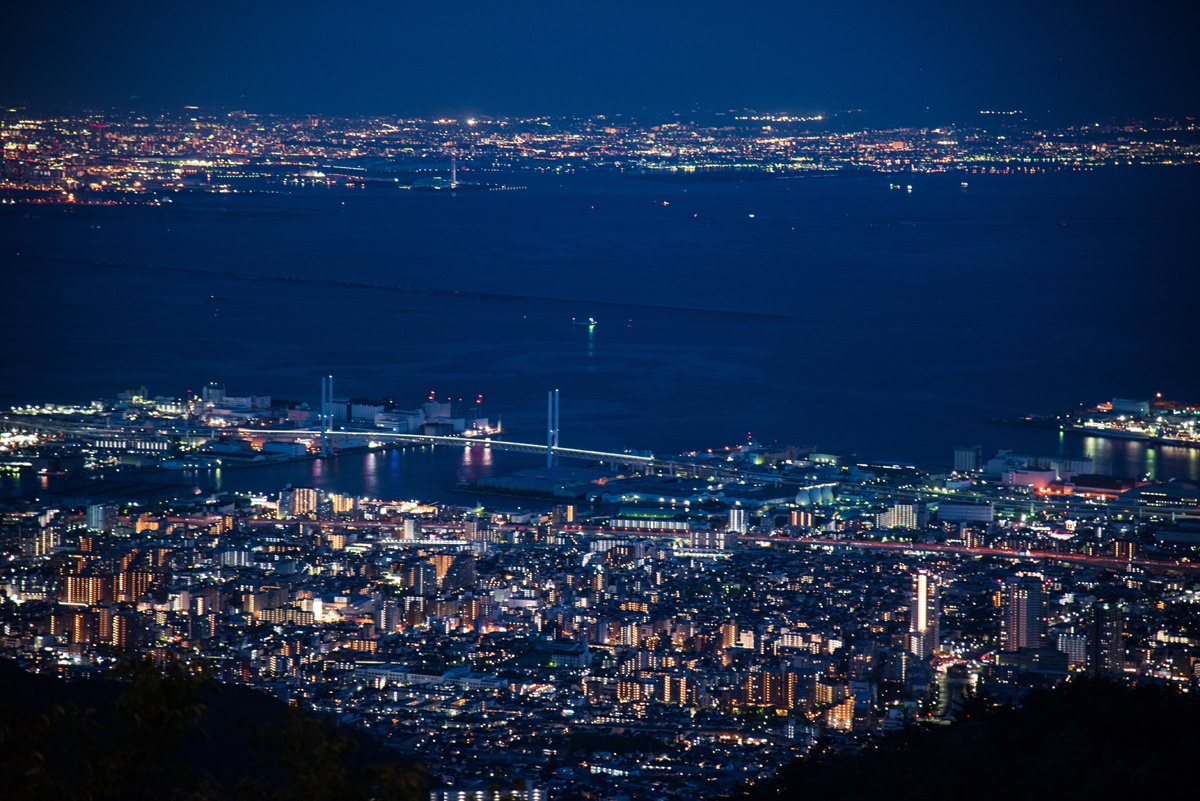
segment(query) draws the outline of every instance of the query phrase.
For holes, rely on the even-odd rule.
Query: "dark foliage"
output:
[[[1128,687],[1114,682],[1081,679],[1028,695],[1019,707],[990,707],[983,702],[968,703],[963,720],[947,728],[921,728],[882,739],[878,746],[850,754],[802,759],[782,769],[773,784],[746,793],[751,798],[802,798],[806,801],[927,798],[940,793],[963,794],[975,801],[1050,798],[1060,801],[1147,797],[1182,798],[1196,786],[1191,761],[1200,750],[1200,698],[1155,686]]]
[[[0,796],[13,801],[57,799],[68,801],[152,801],[334,801],[403,801],[425,797],[425,774],[410,761],[394,759],[367,739],[342,731],[317,716],[289,708],[275,699],[245,688],[219,686],[206,675],[172,661],[162,664],[139,660],[126,663],[107,681],[69,682],[28,674],[8,663],[0,664]]]

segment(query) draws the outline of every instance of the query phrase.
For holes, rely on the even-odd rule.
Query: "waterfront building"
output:
[[[977,471],[981,468],[982,462],[982,447],[977,445],[968,447],[959,447],[954,450],[954,471],[958,473],[972,473]]]

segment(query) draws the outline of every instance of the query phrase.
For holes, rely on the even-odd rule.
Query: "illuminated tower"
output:
[[[1039,577],[1017,577],[1005,583],[1003,598],[1003,614],[1001,634],[1001,651],[1015,651],[1022,648],[1039,648],[1045,646],[1046,630],[1046,600]]]
[[[559,391],[555,389],[548,392],[547,444],[547,468],[555,467],[555,449],[559,447]]]
[[[93,504],[86,508],[86,524],[89,531],[111,533],[118,523],[118,509],[115,505]]]
[[[396,633],[400,627],[400,617],[398,604],[395,599],[390,598],[385,600],[382,604],[376,611],[376,626],[379,633],[384,634]]]
[[[329,442],[329,431],[333,409],[332,376],[322,377],[322,392],[320,418],[321,430],[321,455],[324,459],[330,455]]]
[[[1100,603],[1094,607],[1087,631],[1088,671],[1094,675],[1118,675],[1123,672],[1125,659],[1124,638],[1124,611],[1116,604]]]
[[[939,596],[936,578],[923,569],[912,575],[912,594],[910,610],[910,622],[908,638],[908,650],[924,659],[928,659],[940,643],[939,617],[940,609]]]

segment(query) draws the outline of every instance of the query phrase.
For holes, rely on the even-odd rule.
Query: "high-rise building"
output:
[[[1125,540],[1114,540],[1112,543],[1112,551],[1114,558],[1126,561],[1131,560],[1137,557],[1139,549],[1139,543],[1135,541]]]
[[[1123,672],[1125,659],[1124,636],[1124,614],[1122,609],[1115,604],[1099,603],[1093,608],[1087,634],[1088,644],[1088,671],[1095,675],[1117,675]]]
[[[741,690],[742,703],[751,706],[771,706],[779,708],[790,709],[797,705],[797,674],[790,672],[763,671],[749,674],[743,682]]]
[[[332,511],[336,514],[342,514],[354,512],[358,507],[358,498],[351,495],[339,493],[334,493],[330,495],[330,500],[332,504]]]
[[[408,566],[403,575],[402,585],[416,595],[425,596],[431,596],[436,595],[438,589],[437,580],[437,568],[431,560],[424,559]]]
[[[747,533],[748,527],[748,517],[745,509],[739,508],[734,508],[729,510],[729,517],[728,528],[730,532],[741,534]]]
[[[1041,579],[1035,576],[1024,576],[1011,579],[1005,583],[1003,594],[1003,612],[1001,632],[1001,651],[1015,651],[1021,648],[1044,648],[1046,636],[1046,601]]]
[[[311,516],[315,515],[323,498],[323,491],[314,488],[298,487],[284,490],[280,493],[279,506],[279,519]]]
[[[1068,667],[1072,669],[1086,666],[1088,658],[1088,639],[1085,635],[1076,633],[1059,633],[1056,638],[1056,649],[1068,655]]]
[[[954,453],[954,471],[961,474],[976,472],[982,466],[982,449],[980,445],[965,447],[956,447]]]
[[[910,608],[910,619],[908,641],[908,650],[925,660],[939,647],[940,638],[939,620],[940,608],[937,578],[923,569],[912,575],[912,594]]]
[[[131,647],[136,633],[133,623],[135,619],[133,612],[123,611],[112,614],[109,629],[110,634],[109,643],[118,648],[126,649]]]
[[[898,503],[891,506],[886,510],[876,516],[876,527],[882,529],[902,529],[911,530],[917,528],[917,507],[912,504],[904,504]]]
[[[83,575],[69,575],[63,578],[61,601],[65,604],[88,606],[95,606],[112,600],[112,578],[107,576]]]
[[[660,702],[680,706],[688,704],[689,690],[687,677],[682,675],[670,675],[664,674],[656,678],[655,696]]]
[[[854,710],[854,697],[848,697],[831,707],[825,710],[824,717],[825,724],[828,728],[838,731],[849,731],[853,728]]]
[[[118,510],[116,506],[105,504],[92,504],[86,508],[86,524],[88,529],[92,531],[110,533],[117,526]]]
[[[322,495],[320,491],[314,488],[304,487],[294,488],[291,495],[291,507],[288,512],[297,517],[315,514]]]
[[[789,515],[789,524],[793,526],[810,527],[813,525],[813,515],[810,511],[796,509],[791,511]]]
[[[383,601],[376,611],[376,628],[382,634],[387,634],[394,633],[399,630],[400,618],[400,610],[396,600],[390,598]]]
[[[442,580],[442,587],[454,590],[464,590],[474,588],[477,580],[476,561],[472,554],[460,554],[455,555]]]
[[[722,550],[728,548],[733,540],[734,533],[730,530],[723,530],[704,528],[695,528],[688,532],[691,547],[699,549],[713,549]]]

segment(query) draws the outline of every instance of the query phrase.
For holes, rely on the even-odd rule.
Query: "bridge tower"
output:
[[[322,377],[320,416],[321,422],[321,457],[326,458],[330,455],[329,442],[329,431],[332,419],[333,407],[332,376]]]
[[[548,414],[547,431],[547,467],[552,469],[556,464],[555,449],[559,447],[559,391],[555,389],[548,392],[548,403],[547,410]]]

